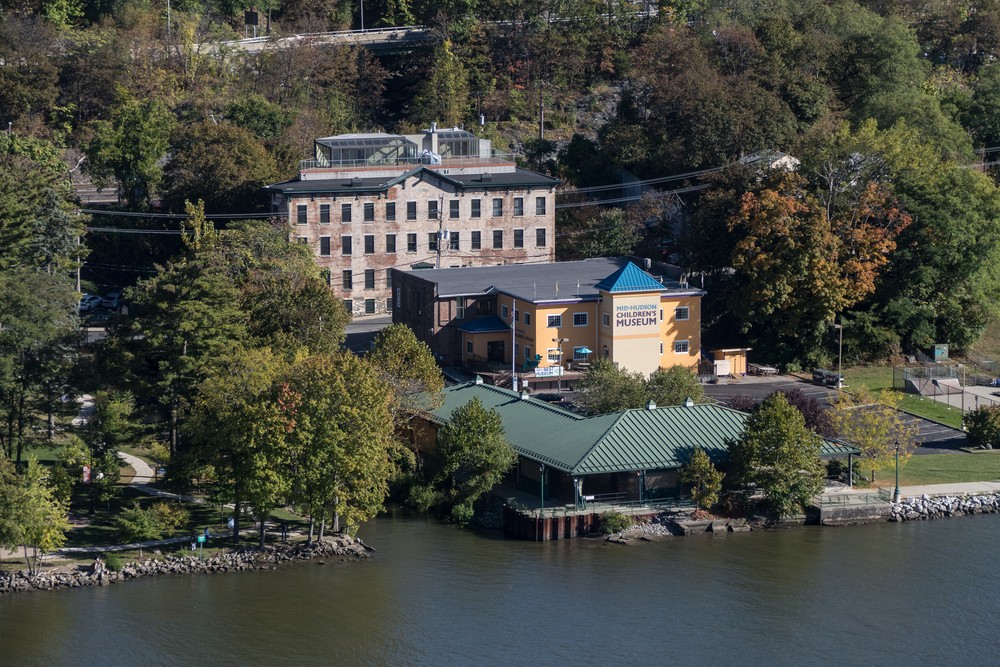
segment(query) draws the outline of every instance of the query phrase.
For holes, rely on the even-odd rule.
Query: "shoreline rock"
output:
[[[945,517],[992,513],[1000,512],[1000,494],[987,494],[958,497],[952,496],[931,497],[926,494],[920,497],[909,498],[899,503],[893,503],[888,521],[895,522],[935,519]]]
[[[0,572],[0,595],[37,590],[56,590],[94,586],[103,586],[136,578],[172,574],[212,574],[276,569],[281,564],[306,562],[316,559],[334,559],[338,562],[367,559],[374,550],[359,539],[340,535],[310,544],[304,542],[285,545],[267,545],[262,548],[244,548],[219,554],[203,560],[193,555],[168,555],[160,559],[149,558],[128,563],[117,573],[107,569],[81,566],[76,572],[41,573],[31,577],[26,571]]]

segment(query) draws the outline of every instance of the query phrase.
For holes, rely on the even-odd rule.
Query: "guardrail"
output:
[[[860,493],[824,494],[819,497],[819,505],[852,505],[875,504],[887,503],[891,501],[891,493],[886,489],[878,488],[876,491]]]

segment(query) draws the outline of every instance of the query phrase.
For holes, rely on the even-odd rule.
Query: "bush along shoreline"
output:
[[[317,560],[322,565],[327,558],[343,562],[367,559],[374,550],[360,539],[338,534],[320,541],[237,549],[202,559],[192,555],[168,555],[162,558],[149,558],[128,563],[115,572],[99,558],[92,566],[81,566],[75,571],[56,571],[30,575],[26,571],[0,572],[0,595],[37,590],[55,590],[107,585],[136,578],[170,574],[211,574],[274,569],[282,564]]]
[[[915,497],[909,498],[899,503],[892,504],[889,520],[895,522],[933,519],[945,517],[992,513],[1000,513],[1000,494],[987,494],[958,497],[951,496],[931,497],[925,494],[919,498]]]

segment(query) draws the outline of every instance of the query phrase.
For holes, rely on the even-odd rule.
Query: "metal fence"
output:
[[[872,492],[855,493],[825,494],[819,497],[818,504],[824,506],[870,505],[888,503],[891,499],[891,493],[886,489],[879,488]]]

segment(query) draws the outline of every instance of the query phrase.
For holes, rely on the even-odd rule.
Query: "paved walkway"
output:
[[[980,495],[1000,493],[1000,481],[982,481],[976,482],[905,486],[899,488],[902,499],[926,495],[931,496],[949,496]],[[866,488],[844,488],[830,487],[823,491],[823,496],[834,495],[853,495],[872,494],[876,493],[878,489]],[[895,487],[891,487],[887,489],[891,494]]]

